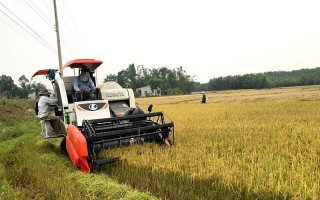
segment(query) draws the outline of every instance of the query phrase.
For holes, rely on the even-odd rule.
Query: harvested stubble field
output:
[[[133,146],[105,151],[103,155],[121,156],[121,163],[104,167],[102,171],[109,174],[122,182],[129,184],[140,190],[148,191],[157,196],[166,199],[320,199],[320,191],[320,86],[300,87],[263,90],[243,90],[212,92],[207,92],[207,104],[200,104],[201,94],[196,94],[181,96],[142,98],[137,99],[138,105],[146,110],[149,104],[154,104],[154,111],[163,111],[175,122],[175,146],[171,149],[163,149],[154,145]]]

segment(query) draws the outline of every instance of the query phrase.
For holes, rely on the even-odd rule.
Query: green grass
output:
[[[60,149],[61,138],[55,139],[44,139],[39,135],[40,131],[39,122],[35,119],[33,115],[23,115],[28,105],[21,106],[16,104],[21,102],[15,100],[11,101],[5,100],[6,106],[18,108],[16,112],[12,112],[12,118],[7,118],[5,123],[0,124],[2,132],[1,136],[0,149],[0,199],[76,199],[155,199],[150,194],[137,191],[127,185],[120,184],[115,180],[104,174],[89,174],[81,172],[73,167],[71,162],[63,150]],[[31,107],[32,102],[27,101]]]

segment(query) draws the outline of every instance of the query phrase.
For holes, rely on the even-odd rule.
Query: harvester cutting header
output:
[[[97,85],[95,74],[98,68],[103,62],[99,60],[91,59],[77,59],[66,63],[62,69],[69,68],[74,69],[75,76],[64,76],[58,73],[57,69],[46,69],[37,71],[32,77],[39,75],[46,75],[52,83],[58,102],[54,107],[55,115],[60,117],[61,133],[53,131],[50,120],[44,119],[40,120],[42,131],[42,137],[49,138],[64,137],[61,146],[67,150],[69,156],[72,161],[74,166],[79,167],[81,171],[90,172],[94,166],[114,162],[120,158],[98,158],[98,154],[100,150],[135,144],[141,144],[145,142],[154,142],[169,146],[173,146],[174,138],[174,122],[165,122],[165,116],[163,112],[152,112],[152,105],[149,106],[147,114],[140,108],[136,106],[133,90],[129,88],[122,88],[117,82],[108,82]],[[92,91],[84,92],[81,88],[74,85],[77,81],[77,78],[85,79],[89,78],[92,82]],[[85,72],[86,76],[81,77],[81,72]]]

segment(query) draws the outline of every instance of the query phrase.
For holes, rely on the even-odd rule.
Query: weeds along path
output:
[[[45,140],[39,135],[40,130],[39,123],[35,118],[33,112],[33,107],[34,101],[0,100],[0,110],[2,118],[0,125],[1,136],[0,137],[0,199],[99,199],[155,199],[151,195],[137,191],[126,185],[120,184],[111,178],[106,174],[87,174],[73,168],[72,164],[68,157],[60,148],[61,139],[55,139]],[[10,113],[8,114],[4,117],[5,113]]]

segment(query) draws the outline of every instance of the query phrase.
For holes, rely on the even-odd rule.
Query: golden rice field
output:
[[[142,98],[136,100],[139,106],[145,110],[149,104],[154,104],[154,111],[163,111],[175,122],[175,147],[164,149],[154,144],[139,145],[104,151],[104,155],[121,157],[121,162],[102,167],[100,173],[105,173],[137,189],[149,192],[162,199],[320,199],[320,86],[262,90],[241,90],[207,93],[207,104],[200,104],[201,94],[196,94],[181,96]]]

